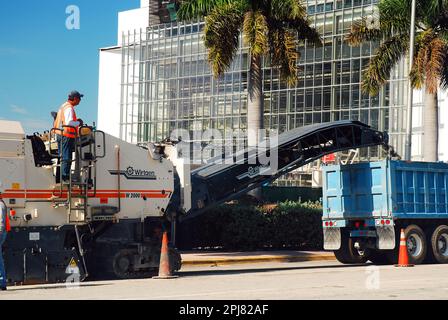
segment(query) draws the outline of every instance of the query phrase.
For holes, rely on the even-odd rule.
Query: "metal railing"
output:
[[[66,206],[68,215],[67,220],[68,223],[85,222],[87,218],[88,200],[89,197],[95,197],[97,192],[97,170],[96,166],[97,160],[106,156],[105,132],[96,130],[89,126],[84,125],[80,127],[64,126],[61,128],[53,128],[50,130],[49,153],[52,157],[57,158],[57,162],[54,166],[56,169],[56,185],[59,181],[59,194],[56,194],[53,201]],[[62,143],[63,131],[68,128],[77,132],[74,143],[74,157],[70,160],[64,160],[62,156]],[[62,169],[63,165],[67,161],[70,169],[68,182],[63,180],[63,173]],[[78,215],[76,220],[72,220],[72,211],[76,211],[77,215],[81,211],[84,215],[80,222]],[[82,199],[82,205],[72,203],[74,199]],[[67,197],[64,199],[64,186],[67,190]],[[103,149],[99,155],[98,152],[99,148]],[[56,150],[54,147],[55,143],[57,146]],[[100,140],[100,144],[96,143]],[[73,163],[75,166],[73,170]]]

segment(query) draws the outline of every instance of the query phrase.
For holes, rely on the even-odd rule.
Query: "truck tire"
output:
[[[408,253],[409,263],[417,265],[423,263],[427,255],[427,239],[425,234],[423,230],[419,226],[415,225],[410,225],[405,228],[404,232],[405,236]],[[394,250],[395,262],[393,263],[398,263],[399,243],[400,243],[398,240],[396,250]]]
[[[424,231],[420,227],[416,225],[409,225],[404,230],[408,254],[409,263],[416,265],[423,263],[427,257],[428,247],[427,242],[427,238]],[[399,249],[400,239],[400,229],[395,231],[397,236],[396,243],[396,248],[387,252],[387,256],[391,264],[398,264]]]
[[[338,261],[344,264],[358,264],[367,262],[367,257],[360,255],[358,251],[354,246],[355,241],[349,237],[348,233],[341,229],[341,246],[339,250],[334,251],[335,256]]]
[[[435,261],[439,263],[444,264],[448,263],[448,226],[444,225],[441,225],[436,228],[432,234],[430,247],[432,250],[432,256],[434,257]]]

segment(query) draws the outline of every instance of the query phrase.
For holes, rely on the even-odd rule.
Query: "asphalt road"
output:
[[[422,265],[411,268],[396,268],[392,266],[374,266],[370,265],[348,266],[342,265],[337,262],[321,261],[319,262],[270,263],[245,264],[214,267],[187,267],[182,269],[177,279],[169,280],[146,279],[96,282],[83,283],[79,286],[68,288],[64,285],[28,286],[10,288],[7,292],[0,292],[0,300],[13,299],[11,300],[34,299],[44,300],[65,299],[69,300],[78,299],[93,300],[97,299],[166,300],[186,300],[271,299],[275,300],[304,299],[448,299],[448,265]]]

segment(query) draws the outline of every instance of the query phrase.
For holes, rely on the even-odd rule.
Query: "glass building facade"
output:
[[[247,97],[249,62],[248,49],[242,40],[231,68],[220,78],[214,78],[208,65],[207,52],[202,40],[204,21],[187,23],[175,22],[153,25],[146,30],[123,33],[122,57],[121,114],[120,132],[121,138],[133,143],[143,143],[149,141],[160,141],[168,137],[173,130],[181,128],[191,131],[218,128],[224,137],[229,132],[247,129]],[[280,80],[279,69],[270,67],[267,60],[264,64],[265,127],[283,132],[294,128],[317,123],[348,119],[359,120],[379,130],[389,132],[392,144],[400,154],[403,150],[404,120],[406,81],[401,75],[406,73],[399,69],[390,82],[385,85],[377,96],[371,97],[361,92],[362,69],[366,67],[379,43],[375,42],[365,43],[358,47],[351,47],[343,40],[353,22],[364,16],[371,16],[377,11],[376,0],[308,0],[307,9],[310,19],[322,36],[324,43],[320,46],[297,43],[301,55],[299,81],[293,88]],[[381,149],[375,147],[360,151],[359,158],[382,158]],[[233,143],[223,139],[223,143]],[[394,93],[394,99],[389,98]]]

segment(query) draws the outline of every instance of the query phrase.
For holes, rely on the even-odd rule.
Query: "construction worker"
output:
[[[7,281],[5,268],[4,264],[2,251],[2,247],[6,239],[7,234],[10,230],[10,226],[9,219],[7,212],[7,208],[6,205],[1,197],[1,192],[0,195],[0,290],[4,292],[7,288]]]
[[[60,129],[57,136],[59,154],[62,159],[61,167],[62,173],[62,183],[68,183],[70,178],[70,171],[72,159],[72,154],[75,150],[75,140],[78,134],[78,127],[83,125],[83,121],[77,118],[74,108],[80,104],[81,100],[84,95],[79,93],[78,91],[71,91],[68,97],[68,101],[63,104],[60,108],[55,119],[53,127]],[[56,178],[57,183],[59,179],[59,172]]]

